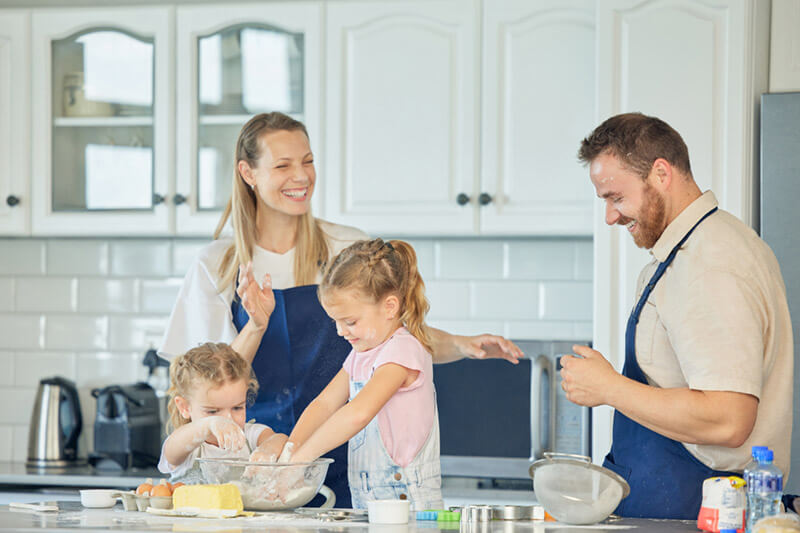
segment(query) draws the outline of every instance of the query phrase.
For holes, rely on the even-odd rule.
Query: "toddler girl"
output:
[[[255,396],[258,386],[250,365],[225,343],[207,343],[190,350],[173,360],[170,366],[169,413],[169,425],[173,430],[164,442],[158,468],[162,473],[171,474],[171,479],[192,483],[205,482],[195,458],[225,457],[248,458],[253,461],[274,462],[288,437],[272,431],[268,426],[246,421],[246,406]]]
[[[409,499],[414,510],[442,508],[438,418],[434,390],[430,340],[424,320],[428,307],[413,248],[405,242],[376,240],[356,242],[336,256],[328,268],[318,289],[319,299],[328,315],[335,321],[338,334],[350,342],[353,348],[340,371],[303,413],[291,434],[283,455],[292,448],[291,462],[310,461],[348,441],[348,477],[354,508],[366,508],[366,501],[378,499]]]

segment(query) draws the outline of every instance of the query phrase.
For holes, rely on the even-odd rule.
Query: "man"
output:
[[[570,400],[586,407],[607,404],[615,408],[612,448],[603,465],[627,479],[632,491],[616,511],[622,516],[696,519],[701,502],[702,481],[710,476],[740,473],[750,459],[751,445],[766,445],[774,450],[776,464],[788,477],[792,416],[793,340],[784,284],[775,255],[753,230],[732,215],[719,209],[713,192],[701,193],[691,173],[687,148],[680,135],[662,120],[637,113],[612,116],[580,143],[579,160],[589,164],[589,174],[598,196],[606,203],[606,224],[626,226],[637,246],[648,249],[654,258],[640,273],[636,304],[627,325],[625,364],[620,375],[600,353],[585,346],[574,346],[577,356],[562,358],[562,386]]]

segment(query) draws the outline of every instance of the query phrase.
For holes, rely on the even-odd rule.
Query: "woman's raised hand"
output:
[[[213,436],[216,441],[218,447],[226,450],[235,451],[239,450],[245,447],[246,441],[243,430],[232,419],[222,416],[211,416],[200,419],[205,423],[208,436]]]
[[[271,277],[268,273],[264,275],[261,288],[256,281],[253,274],[252,261],[245,265],[240,265],[239,269],[238,284],[236,291],[247,313],[254,325],[260,329],[266,329],[275,306],[275,300],[271,284]]]

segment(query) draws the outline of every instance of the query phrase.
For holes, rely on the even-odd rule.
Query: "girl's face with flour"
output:
[[[336,289],[328,292],[321,303],[326,312],[336,323],[337,333],[348,341],[357,352],[362,352],[376,347],[389,338],[402,324],[400,320],[400,302],[397,296],[392,294],[375,301],[356,289]]]

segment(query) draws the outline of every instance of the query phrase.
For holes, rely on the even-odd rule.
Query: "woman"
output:
[[[302,411],[338,372],[351,347],[338,334],[317,299],[316,288],[326,261],[354,242],[368,237],[360,230],[315,219],[309,209],[316,179],[313,157],[305,125],[283,114],[275,112],[255,116],[243,127],[237,140],[232,195],[209,245],[204,248],[188,272],[169,321],[160,354],[168,359],[206,341],[227,342],[252,365],[260,384],[259,396],[247,416],[288,435]],[[431,328],[434,363],[450,362],[465,357],[501,357],[515,363],[522,354],[518,347],[502,337],[487,335],[464,337]],[[337,495],[337,506],[350,506],[345,445],[326,455],[335,459],[325,480]],[[232,220],[233,237],[220,237],[229,216]]]

